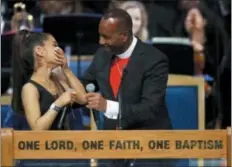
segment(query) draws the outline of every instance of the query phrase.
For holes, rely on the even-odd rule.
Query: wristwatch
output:
[[[50,107],[50,109],[57,111],[59,113],[60,112],[62,108],[55,105],[57,104],[53,103],[52,104]]]

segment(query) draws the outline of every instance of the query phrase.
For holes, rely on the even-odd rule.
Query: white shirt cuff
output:
[[[118,116],[119,108],[119,103],[115,101],[107,100],[107,104],[106,111],[104,114],[107,118],[111,119],[115,119],[116,120]]]

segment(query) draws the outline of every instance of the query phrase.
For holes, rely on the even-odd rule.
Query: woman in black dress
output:
[[[70,109],[77,104],[86,104],[85,93],[85,89],[79,80],[67,66],[67,61],[61,48],[59,48],[55,39],[52,35],[45,33],[37,33],[24,30],[17,33],[15,37],[13,43],[13,88],[12,107],[14,112],[25,115],[28,124],[31,130],[65,130],[66,128],[65,123],[60,124],[62,113],[64,112],[64,108]],[[64,75],[63,79],[61,79],[51,71],[60,66]],[[31,165],[36,162],[25,160],[23,166],[26,166],[26,164]],[[41,160],[39,161],[40,166],[46,161]],[[68,163],[74,163],[69,161],[64,164]],[[58,159],[53,161],[58,162]],[[77,167],[77,164],[73,165]],[[51,163],[50,159],[48,162]]]

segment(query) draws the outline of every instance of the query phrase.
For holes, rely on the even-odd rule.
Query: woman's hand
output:
[[[64,52],[60,47],[56,47],[55,51],[55,55],[59,58],[62,59],[62,63],[61,68],[62,66],[63,70],[68,69],[68,65],[66,56],[65,56]]]
[[[74,90],[70,89],[68,90],[61,95],[55,102],[56,105],[60,107],[67,106],[65,105],[72,104],[74,101],[75,103],[76,97],[76,92]]]
[[[193,46],[193,49],[197,51],[202,51],[203,48],[201,47],[204,45],[205,39],[205,28],[206,22],[201,13],[199,9],[195,8],[191,9],[190,9],[185,20],[185,28],[187,32],[188,32],[191,37]]]

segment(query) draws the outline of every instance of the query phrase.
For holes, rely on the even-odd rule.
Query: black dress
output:
[[[55,102],[55,101],[58,97],[58,95],[54,95],[50,93],[47,89],[38,83],[32,80],[31,80],[28,82],[32,84],[38,89],[39,95],[39,100],[41,115],[42,116],[48,111],[53,102]],[[61,117],[61,113],[63,112],[60,112],[56,117],[49,130],[58,130],[58,124]]]
[[[69,159],[63,160],[60,159],[56,160],[46,160],[40,159],[42,160],[16,160],[16,166],[22,167],[40,166],[40,167],[44,166],[48,167],[49,166],[54,167],[52,166],[67,167],[88,167],[89,165],[89,160],[74,160],[76,159],[70,160]],[[38,83],[34,81],[30,80],[29,82],[33,84],[38,90],[39,94],[39,100],[41,115],[43,115],[47,112],[51,105],[58,97],[58,95],[53,95],[44,87]],[[59,121],[61,117],[62,112],[60,112],[55,119],[50,129],[48,130],[60,130],[58,127]]]

